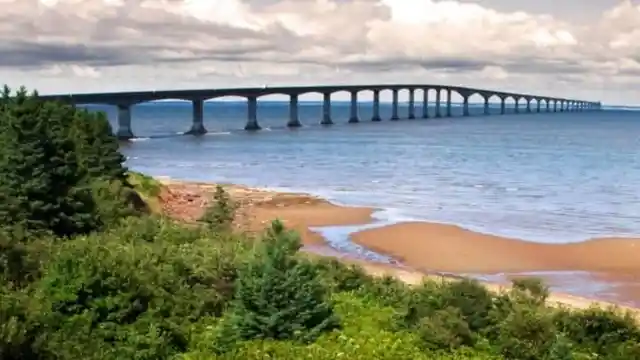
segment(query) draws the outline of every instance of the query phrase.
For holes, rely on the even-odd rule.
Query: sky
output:
[[[640,105],[640,0],[476,0],[454,1],[418,0],[0,0],[0,79],[14,88],[23,85],[44,94],[61,93],[263,86],[411,83],[465,86],[603,102],[609,104]]]

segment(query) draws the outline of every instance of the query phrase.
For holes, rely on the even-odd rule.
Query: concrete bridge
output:
[[[501,101],[500,114],[506,114],[506,100],[511,98],[515,103],[515,113],[566,112],[574,112],[601,109],[601,103],[586,101],[488,90],[455,86],[412,84],[395,84],[391,85],[360,85],[236,88],[195,90],[180,90],[71,94],[40,96],[46,100],[58,100],[72,103],[76,105],[100,104],[118,106],[118,127],[116,134],[120,140],[127,140],[135,137],[131,127],[131,107],[137,104],[151,101],[171,99],[192,101],[193,110],[193,122],[188,134],[199,135],[206,133],[203,118],[205,100],[229,96],[246,97],[249,115],[244,130],[260,130],[257,113],[257,99],[262,96],[278,94],[290,96],[290,112],[287,127],[301,127],[298,114],[298,100],[300,95],[317,92],[323,96],[323,113],[319,123],[326,125],[333,124],[331,113],[331,94],[344,91],[351,93],[350,123],[356,123],[360,121],[358,114],[358,93],[364,91],[373,91],[373,115],[371,121],[380,121],[380,91],[392,91],[392,121],[400,118],[398,111],[398,95],[400,90],[409,90],[408,119],[415,119],[415,90],[423,90],[421,118],[428,118],[429,94],[431,90],[435,90],[435,118],[451,117],[452,93],[457,92],[463,99],[463,116],[469,116],[469,100],[471,96],[478,94],[484,99],[484,114],[489,115],[489,98],[496,97]],[[444,110],[441,103],[442,93],[446,93]],[[524,109],[520,108],[521,100],[524,100]]]

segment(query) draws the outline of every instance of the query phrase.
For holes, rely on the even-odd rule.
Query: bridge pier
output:
[[[447,89],[447,101],[446,116],[448,117],[452,117],[452,91],[451,89]]]
[[[117,131],[116,136],[119,140],[129,140],[135,138],[131,126],[131,105],[127,104],[121,104],[117,105],[117,113],[118,127]]]
[[[381,121],[380,114],[380,91],[378,90],[374,90],[373,93],[373,110],[372,121],[377,122]]]
[[[463,116],[467,117],[470,116],[469,109],[469,96],[467,95],[463,97]]]
[[[408,114],[408,119],[415,119],[415,90],[413,89],[409,89],[409,95]]]
[[[485,95],[484,98],[484,115],[488,116],[489,114],[490,116],[489,100],[489,96]]]
[[[532,112],[531,109],[531,99],[526,99],[526,111],[527,113],[531,113]]]
[[[435,112],[435,116],[436,118],[440,118],[442,117],[441,110],[441,89],[436,89],[436,93]]]
[[[390,120],[394,121],[399,120],[398,104],[399,100],[399,90],[395,89],[393,90],[392,91],[392,116]]]
[[[550,99],[546,99],[546,112],[549,113],[550,111]]]
[[[540,99],[536,99],[537,105],[537,110],[536,108],[537,113],[540,113],[541,111],[541,105],[540,101],[541,101]]]
[[[202,99],[192,100],[192,125],[190,130],[185,134],[194,135],[203,135],[207,133],[207,131],[204,126],[204,102]]]
[[[515,103],[514,113],[518,114],[520,112],[519,109],[519,99],[517,99],[516,98]]]
[[[501,97],[501,115],[505,115],[506,113],[506,99],[505,97]]]
[[[331,125],[333,124],[331,116],[331,94],[329,93],[324,93],[323,96],[323,116],[321,121],[321,125]]]
[[[429,89],[423,89],[423,100],[422,115],[423,119],[425,119],[429,118],[428,99],[429,101],[428,97]]]
[[[257,96],[251,96],[247,98],[248,104],[248,113],[247,122],[244,129],[248,131],[253,131],[260,130],[261,128],[258,123],[257,116]]]
[[[356,92],[351,92],[351,97],[350,114],[350,118],[348,122],[349,123],[357,123],[359,122],[358,109],[358,93]]]
[[[286,127],[293,128],[301,127],[302,125],[299,119],[299,99],[297,94],[292,94],[294,95],[290,95],[289,110],[289,120]]]

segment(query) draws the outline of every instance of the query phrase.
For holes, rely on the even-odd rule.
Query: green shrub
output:
[[[282,223],[275,221],[257,246],[255,253],[240,270],[236,284],[236,293],[229,319],[225,322],[224,341],[261,339],[292,340],[307,342],[312,341],[325,331],[330,331],[338,326],[338,321],[333,312],[331,303],[326,299],[327,292],[318,276],[317,268],[304,261],[301,261],[295,256],[300,247],[299,237],[293,232],[285,231]]]
[[[227,242],[223,239],[207,238],[207,232],[181,227],[165,220],[157,221],[155,229],[150,225],[154,220],[139,221],[138,232],[134,220],[108,232],[71,240],[59,245],[51,261],[45,266],[43,277],[34,283],[34,297],[40,310],[32,316],[44,331],[38,338],[39,350],[54,358],[65,359],[112,359],[133,358],[148,359],[167,358],[186,349],[193,324],[203,318],[222,315],[232,294],[229,283],[223,283],[230,274],[220,274],[220,269],[234,268],[237,257],[245,256],[240,242]],[[224,257],[232,253],[234,258]]]
[[[331,289],[332,292],[346,292],[359,290],[372,283],[373,282],[373,278],[365,272],[362,267],[354,264],[348,265],[332,257],[325,258],[312,259],[312,261],[318,269],[320,277],[326,282],[327,287]]]
[[[220,231],[230,231],[234,222],[237,206],[222,186],[217,185],[213,197],[212,203],[206,210],[200,221],[205,223],[211,230]]]
[[[33,350],[33,346],[35,342],[35,330],[28,321],[29,311],[26,305],[28,299],[22,291],[12,291],[5,287],[0,283],[0,320],[0,359],[7,360],[36,359],[37,355]]]
[[[553,320],[549,313],[542,311],[537,308],[526,306],[516,306],[503,322],[498,325],[500,331],[496,341],[496,345],[500,352],[506,359],[531,360],[537,360],[547,358],[551,352],[557,339],[558,332],[553,323]],[[557,348],[555,351],[560,352]]]
[[[528,278],[520,278],[512,280],[512,287],[515,291],[520,292],[531,298],[535,303],[542,304],[546,301],[549,295],[549,288],[542,279],[538,278],[526,277]]]
[[[560,331],[564,332],[572,341],[587,348],[591,351],[604,356],[616,350],[617,347],[622,344],[640,344],[640,330],[634,317],[629,312],[623,312],[614,308],[604,309],[597,307],[593,307],[585,310],[577,310],[561,309],[556,311],[554,317],[554,321]]]
[[[437,310],[430,316],[422,318],[418,326],[417,330],[426,348],[430,350],[454,350],[463,346],[473,346],[474,338],[468,324],[463,318],[462,314],[459,308],[449,307],[448,308]]]

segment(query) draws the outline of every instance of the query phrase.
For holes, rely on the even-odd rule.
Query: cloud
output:
[[[0,75],[9,80],[23,79],[27,86],[41,87],[44,92],[138,88],[187,87],[256,85],[268,82],[286,83],[435,82],[533,92],[552,91],[547,95],[566,96],[578,95],[593,99],[600,98],[619,83],[626,87],[626,97],[639,96],[630,84],[637,83],[640,70],[640,6],[626,0],[601,15],[595,23],[572,23],[559,14],[535,14],[522,11],[501,11],[477,3],[425,0],[0,0]],[[561,77],[567,85],[554,86],[553,82]]]

